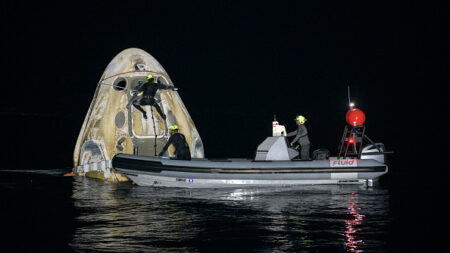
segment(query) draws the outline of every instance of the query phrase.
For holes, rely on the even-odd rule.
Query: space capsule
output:
[[[106,68],[97,85],[95,93],[81,128],[76,144],[73,156],[74,165],[73,172],[79,175],[113,181],[123,181],[128,180],[125,176],[112,170],[111,161],[115,154],[122,153],[143,156],[154,156],[160,152],[169,137],[168,126],[176,124],[180,127],[180,132],[184,134],[189,145],[192,158],[204,158],[203,143],[193,121],[181,99],[177,91],[169,90],[159,90],[154,97],[167,117],[165,121],[152,106],[142,106],[149,116],[145,119],[140,111],[133,107],[130,102],[134,95],[133,89],[141,83],[146,81],[146,75],[151,74],[162,83],[168,85],[174,85],[167,73],[158,61],[148,53],[140,49],[132,48],[123,51],[113,58]],[[174,148],[169,148],[168,155],[174,156]]]

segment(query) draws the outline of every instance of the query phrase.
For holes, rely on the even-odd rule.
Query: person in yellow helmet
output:
[[[298,127],[297,130],[294,131],[287,134],[287,137],[295,136],[295,137],[290,144],[290,146],[294,146],[295,142],[298,142],[300,145],[300,156],[302,160],[310,160],[310,154],[309,156],[310,146],[310,142],[308,137],[308,133],[307,129],[305,125],[306,119],[304,116],[300,115],[295,118],[296,123]]]
[[[191,158],[189,146],[184,135],[178,132],[180,128],[176,125],[174,125],[169,128],[170,130],[170,134],[171,136],[168,141],[159,154],[159,156],[162,156],[167,150],[169,146],[169,145],[173,144],[175,148],[175,151],[176,159],[181,160],[191,160]]]
[[[142,112],[144,119],[147,119],[147,115],[145,110],[140,105],[149,105],[155,107],[160,116],[165,120],[166,116],[161,109],[154,97],[158,89],[169,89],[176,90],[175,86],[171,86],[163,84],[158,81],[156,83],[154,76],[151,74],[147,74],[147,82],[140,84],[135,88],[136,94],[138,97],[132,101],[132,105],[137,109]]]

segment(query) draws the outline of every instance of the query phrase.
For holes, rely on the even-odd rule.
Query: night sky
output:
[[[437,157],[446,157],[448,150],[448,81],[448,6],[442,2],[432,2],[354,1],[343,3],[339,1],[320,2],[314,1],[151,1],[88,3],[22,3],[1,3],[1,31],[3,95],[0,104],[4,133],[1,151],[9,169],[71,169],[73,149],[98,81],[109,62],[122,50],[132,47],[141,48],[155,57],[170,75],[202,138],[207,157],[253,157],[257,145],[271,134],[273,115],[290,131],[296,127],[293,118],[298,114],[306,116],[313,149],[328,148],[335,155],[345,122],[344,116],[347,109],[347,85],[350,85],[352,99],[366,114],[367,133],[373,140],[384,142],[387,148],[397,153],[390,158],[398,167],[391,173],[399,175],[426,161],[448,174],[448,167]]]

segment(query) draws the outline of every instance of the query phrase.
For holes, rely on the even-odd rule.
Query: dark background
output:
[[[344,116],[347,109],[347,84],[351,87],[352,100],[367,114],[367,133],[373,140],[384,142],[389,149],[397,152],[391,159],[414,164],[421,158],[438,165],[438,157],[448,152],[448,92],[444,90],[448,82],[448,10],[443,3],[403,3],[354,1],[343,4],[335,2],[261,1],[257,3],[244,1],[197,2],[179,1],[145,1],[125,4],[121,0],[108,3],[49,4],[43,3],[1,3],[1,30],[3,98],[0,103],[0,110],[5,127],[1,153],[5,156],[9,168],[32,169],[71,168],[73,148],[99,79],[110,60],[122,50],[133,46],[151,53],[169,73],[194,121],[203,140],[206,157],[252,157],[258,144],[270,134],[273,115],[290,130],[295,128],[294,116],[305,114],[314,149],[324,147],[335,153],[345,122]]]
[[[100,3],[24,3],[1,2],[1,24],[2,97],[0,107],[3,135],[1,141],[2,169],[71,169],[73,149],[98,81],[109,62],[122,50],[132,47],[141,48],[155,57],[170,75],[202,138],[207,157],[252,157],[258,144],[271,134],[273,115],[290,130],[295,128],[294,117],[298,114],[305,114],[313,150],[317,148],[329,148],[334,155],[344,127],[347,107],[347,84],[351,87],[352,100],[366,113],[367,134],[374,140],[382,142],[396,154],[389,156],[390,172],[384,179],[390,184],[392,216],[410,215],[400,221],[394,220],[393,225],[408,231],[421,231],[403,241],[427,239],[424,243],[442,242],[435,232],[449,226],[445,204],[448,200],[448,146],[449,140],[448,81],[448,6],[445,2],[339,1],[320,2],[312,1],[144,1],[137,2],[111,1]],[[447,218],[438,220],[438,213]]]

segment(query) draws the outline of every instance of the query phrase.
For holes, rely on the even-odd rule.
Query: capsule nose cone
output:
[[[145,51],[141,49],[135,48],[130,48],[122,51],[111,60],[102,76],[102,80],[109,79],[121,74],[127,74],[135,72],[135,73],[143,75],[153,74],[155,76],[163,76],[167,79],[170,79],[164,68],[161,65],[154,57]]]

